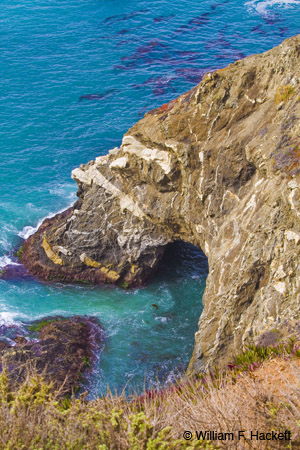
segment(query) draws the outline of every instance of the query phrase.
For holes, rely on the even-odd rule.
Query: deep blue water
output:
[[[239,58],[268,49],[300,31],[300,0],[269,0],[261,1],[227,0],[119,1],[87,0],[79,2],[74,0],[11,0],[1,3],[0,24],[1,71],[0,108],[1,119],[0,140],[1,155],[0,240],[0,266],[10,260],[12,252],[44,217],[70,205],[75,199],[76,186],[70,178],[71,170],[119,145],[124,132],[149,110],[177,97],[198,82],[206,71],[222,67]],[[108,384],[114,389],[121,389],[126,382],[142,387],[145,375],[148,380],[165,380],[172,369],[185,367],[191,355],[208,267],[203,256],[191,248],[178,247],[176,255],[166,259],[160,271],[147,288],[128,292],[109,288],[52,285],[30,281],[0,281],[0,319],[4,325],[53,314],[86,314],[98,316],[105,328],[106,339],[100,365],[94,376],[93,393],[103,392]],[[90,99],[80,97],[93,95]]]

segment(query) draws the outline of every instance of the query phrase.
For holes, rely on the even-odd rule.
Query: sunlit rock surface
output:
[[[73,171],[72,175],[79,187],[77,203],[68,211],[44,222],[36,234],[25,243],[22,261],[30,273],[49,280],[108,282],[126,287],[142,284],[155,270],[167,243],[181,239],[202,248],[207,256],[210,268],[203,300],[204,310],[200,319],[194,352],[189,368],[191,374],[216,364],[223,365],[245,346],[266,330],[274,328],[281,320],[300,317],[300,268],[299,264],[300,222],[300,84],[300,37],[296,36],[264,54],[248,57],[214,73],[208,73],[199,85],[170,103],[150,112],[126,133],[121,146]]]

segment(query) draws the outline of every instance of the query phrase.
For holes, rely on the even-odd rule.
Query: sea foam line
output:
[[[59,185],[49,190],[51,194],[58,195],[61,197],[67,198],[69,200],[69,204],[58,211],[48,213],[48,215],[44,217],[39,220],[36,226],[25,226],[22,230],[17,233],[19,237],[23,238],[24,240],[28,239],[31,235],[35,233],[41,225],[45,219],[48,219],[53,217],[57,214],[61,213],[73,205],[76,199],[76,193],[73,188],[73,185]],[[71,189],[72,187],[72,192],[65,192],[70,189]]]
[[[253,9],[258,13],[263,16],[267,16],[268,14],[268,9],[272,8],[274,6],[284,7],[285,8],[294,5],[300,5],[300,0],[262,0],[264,1],[256,0],[252,0],[245,3],[245,4],[249,9]]]
[[[36,226],[25,226],[22,230],[17,233],[18,236],[25,240],[29,238],[30,236],[36,232],[46,218],[47,219],[54,217],[57,214],[61,213],[70,207],[74,204],[73,200],[69,205],[58,211],[53,213],[49,213],[48,215],[44,217],[39,220]],[[21,265],[9,255],[8,254],[0,257],[0,269],[8,265]]]
[[[20,317],[21,317],[28,320],[29,318],[28,316],[16,312],[6,311],[0,311],[0,327],[1,325],[10,326],[14,325],[17,326],[21,326],[24,324],[20,321]],[[18,320],[16,319],[18,316]]]
[[[19,263],[12,259],[12,257],[8,255],[4,255],[0,257],[0,269],[8,265],[20,265]]]
[[[74,204],[74,201],[72,201],[69,205],[58,211],[53,213],[53,212],[50,213],[46,216],[40,219],[35,227],[33,226],[25,226],[19,233],[18,231],[18,236],[24,239],[24,240],[28,239],[31,235],[35,233],[41,225],[45,219],[49,219],[60,213],[61,213],[70,207]]]

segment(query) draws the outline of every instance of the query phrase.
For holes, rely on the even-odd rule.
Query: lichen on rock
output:
[[[78,184],[78,200],[70,210],[44,222],[39,230],[25,242],[22,261],[29,272],[43,279],[102,282],[131,286],[142,284],[155,270],[167,244],[176,240],[183,240],[201,248],[208,258],[210,269],[203,301],[204,309],[200,319],[194,352],[188,373],[202,371],[215,364],[223,365],[235,354],[265,331],[283,320],[300,317],[300,265],[300,168],[299,164],[300,112],[300,36],[285,41],[277,47],[261,55],[254,55],[229,65],[226,69],[207,74],[199,85],[168,104],[151,111],[125,134],[121,146],[73,171],[72,176]],[[57,265],[43,244],[44,239],[62,264]]]

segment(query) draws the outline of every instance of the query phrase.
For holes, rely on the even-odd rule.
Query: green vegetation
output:
[[[143,405],[128,402],[124,397],[114,397],[110,395],[91,402],[86,401],[86,395],[81,395],[79,399],[69,398],[59,399],[59,392],[52,392],[52,384],[46,384],[41,377],[34,375],[28,377],[15,393],[10,390],[7,374],[3,372],[0,376],[0,415],[1,437],[0,448],[4,450],[123,450],[216,450],[217,448],[208,442],[200,440],[186,441],[182,438],[175,439],[170,426],[164,426],[160,429],[152,423],[151,419],[143,410]]]
[[[54,322],[55,321],[60,320],[57,318],[52,318],[54,319],[42,320],[38,322],[34,323],[28,327],[29,331],[38,332],[40,332],[44,327],[50,323]]]
[[[231,448],[250,448],[264,450],[275,448],[300,448],[300,386],[298,381],[300,377],[299,351],[295,339],[291,337],[287,343],[272,347],[251,346],[234,360],[235,376],[232,371],[223,372],[216,370],[213,377],[206,376],[189,379],[184,378],[161,390],[144,391],[142,395],[135,394],[130,399],[123,395],[113,395],[109,390],[106,396],[87,402],[87,393],[82,394],[77,398],[70,395],[63,397],[63,385],[60,390],[54,391],[53,384],[45,382],[42,377],[34,372],[28,372],[24,382],[17,388],[13,389],[10,384],[8,374],[4,371],[0,376],[0,450],[219,450]],[[234,432],[236,437],[239,430],[259,430],[274,430],[278,432],[291,431],[292,441],[282,441],[278,447],[271,447],[268,441],[261,441],[256,445],[249,439],[251,446],[245,447],[228,446],[228,441],[216,440],[212,441],[197,439],[196,430],[217,430],[221,433]],[[191,440],[184,440],[183,432],[190,429],[192,435]],[[264,367],[258,368],[264,361],[267,366],[266,375],[262,376]],[[252,367],[257,368],[258,381],[252,372]],[[44,321],[37,324],[41,327],[50,321]]]
[[[16,257],[17,256],[19,260],[22,260],[22,256],[24,248],[24,247],[23,243],[16,253]]]
[[[276,92],[275,101],[276,104],[280,104],[279,103],[288,101],[292,94],[294,93],[295,89],[294,87],[290,85],[285,85],[287,86],[279,86]]]
[[[91,366],[89,359],[85,356],[84,355],[83,360],[84,366],[89,367]]]
[[[236,356],[233,363],[228,366],[236,372],[247,371],[251,371],[256,368],[260,365],[265,361],[272,358],[281,356],[282,357],[286,357],[295,356],[300,357],[300,349],[295,345],[296,339],[295,337],[290,337],[288,342],[285,344],[281,343],[275,346],[259,346],[253,345],[249,346],[247,350],[241,354]]]

